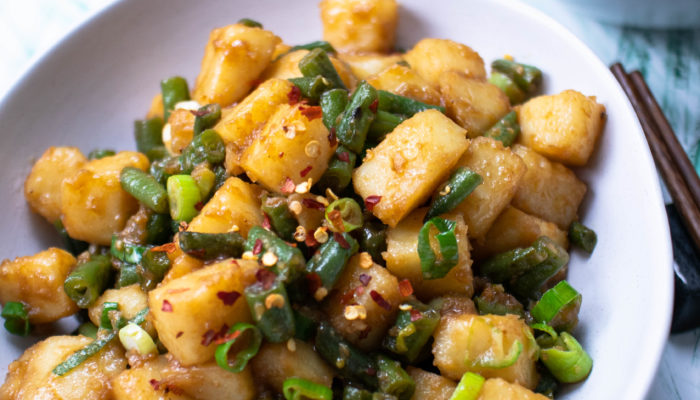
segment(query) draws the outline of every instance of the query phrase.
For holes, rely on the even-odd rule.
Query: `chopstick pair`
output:
[[[609,67],[627,95],[640,121],[656,165],[662,176],[687,229],[697,249],[700,249],[700,180],[693,166],[676,137],[673,130],[639,71],[634,71],[628,74],[619,62]]]

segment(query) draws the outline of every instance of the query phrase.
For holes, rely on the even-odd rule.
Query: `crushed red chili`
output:
[[[422,318],[422,313],[419,311],[415,309],[412,309],[410,310],[411,322],[414,322]]]
[[[413,294],[413,288],[409,280],[407,279],[402,279],[399,283],[399,289],[400,293],[403,297],[407,297]]]
[[[336,131],[335,127],[332,127],[329,131],[328,139],[330,144],[332,147],[336,146],[338,142],[337,140]]]
[[[351,248],[350,244],[349,244],[343,236],[342,234],[335,232],[334,235],[334,239],[339,243],[342,248],[346,249],[346,250]]]
[[[349,156],[348,152],[344,151],[340,153],[337,156],[338,159],[343,162],[349,162]]]
[[[322,117],[322,110],[320,106],[311,106],[307,107],[300,107],[300,110],[301,114],[305,116],[310,121],[317,119]]]
[[[362,272],[359,276],[359,279],[362,284],[366,287],[370,282],[372,278],[370,275],[363,273]]]
[[[306,278],[308,286],[310,293],[314,293],[322,286],[322,282],[320,276],[315,272],[309,273],[311,274],[306,275]]]
[[[290,104],[292,105],[296,104],[300,102],[302,98],[302,94],[300,89],[296,86],[292,86],[291,90],[290,91],[287,95]]]
[[[261,240],[262,239],[256,239],[255,243],[254,244],[253,251],[252,251],[254,255],[257,255],[261,253],[262,251],[263,244]]]
[[[296,187],[295,183],[290,179],[292,178],[287,177],[284,182],[281,188],[282,193],[289,194],[293,193]]]
[[[262,227],[267,230],[271,230],[271,224],[270,219],[267,213],[263,212],[263,216]]]
[[[391,309],[391,305],[383,298],[381,294],[374,290],[370,291],[370,295],[373,301],[378,305],[389,312]]]
[[[305,207],[315,209],[322,211],[326,210],[325,209],[325,206],[321,203],[313,199],[308,198],[304,198],[303,200],[302,198],[302,205]]]
[[[376,113],[378,108],[378,99],[376,99],[370,104],[369,109],[374,113]]]
[[[264,290],[268,290],[272,286],[276,278],[276,274],[268,269],[262,268],[264,269],[259,269],[256,273],[256,280],[263,285]]]
[[[373,195],[369,196],[364,200],[365,206],[367,210],[372,211],[376,205],[380,202],[382,197],[377,195]]]
[[[240,293],[234,290],[229,292],[221,291],[217,292],[217,297],[225,304],[223,305],[229,306],[233,305],[238,299],[241,295]]]
[[[171,303],[166,299],[164,300],[163,301],[161,311],[166,312],[173,312],[173,307]]]
[[[176,246],[175,243],[166,243],[162,245],[155,247],[152,248],[151,251],[163,251],[167,253],[171,253],[176,250]]]
[[[312,165],[309,165],[301,171],[300,174],[301,177],[305,177],[312,169],[313,168]]]

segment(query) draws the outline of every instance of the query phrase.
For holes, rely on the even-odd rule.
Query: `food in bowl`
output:
[[[28,204],[64,234],[67,250],[53,249],[1,263],[0,297],[8,331],[26,335],[32,327],[78,313],[87,319],[75,336],[53,336],[32,347],[10,367],[0,398],[31,398],[47,393],[57,397],[176,398],[258,397],[319,398],[538,398],[554,392],[557,383],[585,380],[593,362],[573,336],[582,296],[565,281],[569,241],[590,253],[595,245],[595,234],[576,220],[586,187],[568,167],[586,165],[604,123],[604,107],[576,91],[536,97],[541,76],[539,69],[506,58],[494,61],[489,79],[482,58],[468,46],[446,39],[423,39],[405,54],[388,54],[397,17],[395,1],[321,2],[325,41],[291,47],[250,19],[212,31],[193,91],[182,77],[166,78],[145,120],[135,122],[136,152],[95,151],[86,157],[74,147],[50,148],[35,164],[24,186]]]

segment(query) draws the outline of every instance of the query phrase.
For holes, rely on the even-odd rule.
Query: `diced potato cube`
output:
[[[0,389],[0,399],[6,400],[23,399],[99,400],[110,398],[111,392],[111,380],[126,368],[127,363],[121,345],[117,342],[113,342],[98,353],[84,361],[69,373],[63,376],[54,375],[52,370],[74,352],[90,344],[93,339],[83,336],[52,336],[27,349],[21,357],[9,365],[5,382]]]
[[[446,317],[454,315],[471,314],[478,314],[478,311],[470,296],[451,294],[439,297],[439,300],[436,300],[436,304],[439,304],[440,308],[439,310],[442,317]]]
[[[293,47],[285,43],[281,42],[276,45],[272,56],[272,60],[274,60],[283,55],[287,53]]]
[[[241,155],[254,139],[259,131],[275,112],[279,105],[288,103],[293,84],[285,79],[270,79],[260,85],[240,103],[230,108],[222,110],[222,118],[214,128],[226,144],[226,159],[225,163],[227,171],[232,175],[240,175],[243,171],[241,165]]]
[[[61,215],[61,186],[63,181],[72,176],[88,161],[78,148],[70,147],[50,147],[44,153],[34,164],[24,184],[24,191],[25,197],[32,210],[38,213],[51,223],[59,219]]]
[[[170,154],[177,155],[181,154],[184,149],[190,144],[194,136],[194,128],[195,116],[190,110],[184,109],[174,109],[171,113],[166,125],[163,130],[163,143]]]
[[[284,381],[288,378],[293,377],[301,378],[331,388],[334,371],[315,351],[312,345],[300,340],[293,340],[293,346],[286,343],[275,344],[266,342],[252,361],[252,371],[257,381],[262,382],[277,392],[282,394]]]
[[[509,204],[517,189],[520,181],[526,170],[524,162],[508,148],[504,147],[501,142],[486,137],[478,137],[473,139],[469,147],[457,164],[458,167],[464,166],[477,173],[483,178],[483,182],[458,205],[454,211],[462,214],[469,229],[470,239],[482,240],[484,236],[503,209]]]
[[[320,107],[316,106],[312,107],[300,103],[295,105],[281,104],[276,113],[272,115],[258,136],[243,153],[241,160],[241,165],[251,179],[272,191],[283,193],[283,188],[289,179],[296,185],[311,180],[313,184],[319,180],[327,168],[329,160],[334,150],[328,138],[328,131],[322,121]]]
[[[366,81],[377,89],[384,90],[430,104],[437,105],[441,105],[440,93],[435,88],[412,69],[402,65],[394,64],[378,73],[368,78]]]
[[[97,326],[100,326],[104,302],[115,302],[119,304],[119,310],[123,318],[129,320],[133,318],[140,312],[148,307],[148,298],[146,293],[141,289],[140,284],[135,284],[116,289],[108,289],[97,299],[93,305],[88,308],[88,315],[91,322]],[[148,320],[143,326],[150,334],[154,334],[155,331],[151,323]]]
[[[579,92],[572,90],[567,90],[555,95],[549,95],[536,97],[523,104],[518,111],[518,119],[521,129],[519,142],[553,160],[572,166],[582,166],[586,164],[594,149],[596,141],[603,128],[606,117],[605,107],[597,102],[595,97],[587,97]]]
[[[162,384],[168,387],[176,388],[193,399],[198,400],[226,400],[230,399],[251,400],[255,398],[256,391],[250,366],[238,373],[232,373],[221,368],[214,361],[205,364],[185,367],[173,361],[162,371],[163,377]]]
[[[457,71],[469,78],[485,80],[486,76],[486,72],[483,60],[479,54],[466,45],[446,39],[435,39],[427,38],[421,40],[410,50],[404,55],[405,59],[413,69],[430,83],[438,86],[438,81],[441,74],[446,71]]]
[[[463,74],[453,71],[447,71],[439,76],[440,91],[443,97],[447,114],[458,122],[460,126],[466,129],[468,137],[477,137],[497,122],[510,111],[509,99],[497,86],[481,80],[466,78]]]
[[[457,385],[454,381],[433,373],[411,366],[409,366],[405,369],[414,381],[415,385],[415,391],[411,400],[449,400],[451,397]]]
[[[0,265],[0,303],[5,304],[11,301],[23,302],[28,308],[29,319],[31,323],[49,323],[73,314],[78,311],[78,307],[66,294],[63,287],[64,281],[76,265],[77,261],[70,253],[58,248],[51,248],[31,256],[19,257],[12,260],[4,259]]]
[[[254,282],[258,264],[253,261],[227,259],[170,281],[149,292],[148,302],[153,323],[163,344],[183,366],[188,366],[203,363],[213,358],[216,346],[207,339],[221,330],[224,325],[231,326],[237,322],[250,322],[251,318],[245,299],[240,297],[231,305],[226,305],[217,293],[223,292],[237,292],[242,295],[244,288]]]
[[[153,98],[149,107],[149,109],[146,115],[146,119],[150,119],[155,117],[159,117],[162,119],[164,116],[164,109],[162,95],[161,93],[157,93]]]
[[[224,233],[237,229],[245,237],[251,227],[262,224],[263,218],[260,203],[261,189],[256,185],[247,183],[236,177],[230,177],[225,182],[190,223],[187,230],[192,232],[215,233]]]
[[[289,79],[303,76],[298,66],[299,63],[309,50],[300,49],[284,55],[270,64],[270,66],[263,72],[262,79]],[[334,56],[328,56],[344,84],[350,89],[354,89],[356,83],[356,79],[352,72],[351,68],[344,62]]]
[[[84,164],[79,171],[63,181],[61,189],[61,201],[62,221],[69,235],[73,238],[101,245],[110,245],[112,234],[122,230],[128,218],[138,210],[138,201],[121,188],[119,177],[122,169],[128,166],[146,170],[150,164],[147,158],[143,153],[124,151],[112,156],[90,161]]]
[[[442,375],[458,381],[465,372],[473,372],[488,378],[500,377],[510,382],[516,383],[531,389],[537,385],[539,377],[535,367],[539,349],[535,341],[530,327],[521,319],[514,315],[482,315],[466,314],[442,318],[434,334],[435,341],[433,345],[434,364],[438,367]],[[480,364],[480,362],[488,363],[497,360],[505,360],[518,345],[514,341],[519,341],[523,347],[513,365],[500,368],[491,368]]]
[[[176,388],[177,394],[161,382],[162,378],[162,371],[167,367],[168,363],[166,356],[160,356],[135,367],[122,371],[117,377],[112,380],[112,393],[115,400],[130,400],[134,399],[145,400],[191,400],[189,396],[180,393]]]
[[[515,383],[511,383],[499,378],[493,378],[485,381],[482,387],[477,400],[547,400],[549,398],[541,394],[535,393]]]
[[[398,20],[398,5],[396,0],[323,0],[320,5],[323,28],[323,38],[332,44],[337,51],[344,52],[387,52],[393,48],[395,32]]]
[[[383,255],[388,270],[399,279],[409,279],[417,297],[423,300],[428,301],[435,297],[448,293],[464,294],[471,297],[473,291],[471,266],[472,262],[469,249],[469,241],[467,237],[467,228],[461,215],[457,214],[448,214],[441,217],[457,222],[455,232],[459,249],[459,260],[457,265],[453,267],[445,277],[437,279],[424,280],[422,276],[421,264],[417,249],[418,237],[419,232],[423,225],[423,219],[428,209],[423,208],[414,211],[400,222],[396,227],[387,229],[387,250]]]
[[[528,148],[517,144],[513,146],[513,151],[522,158],[528,168],[520,183],[512,202],[514,206],[526,212],[537,216],[545,220],[554,222],[561,228],[567,230],[570,224],[577,219],[577,212],[580,204],[586,192],[586,185],[577,178],[574,172],[558,162],[550,162],[547,158]]]
[[[549,222],[528,214],[514,207],[508,206],[497,218],[485,236],[483,243],[475,243],[474,248],[475,258],[480,259],[487,258],[498,253],[521,247],[529,247],[539,236],[546,236],[554,241],[564,249],[568,248],[568,243],[567,232],[560,229],[553,223]]]
[[[397,279],[387,269],[375,264],[366,269],[361,266],[361,255],[355,255],[349,261],[325,304],[333,328],[345,338],[362,349],[368,351],[376,349],[380,344],[387,331],[394,322],[398,310],[398,306],[403,298],[400,293]],[[350,320],[345,317],[345,309],[350,306],[360,306],[358,318]],[[369,282],[366,286],[359,280],[362,273],[370,277]],[[362,318],[362,310],[366,314],[366,318]]]
[[[379,53],[353,54],[343,53],[338,55],[338,58],[349,66],[353,74],[360,80],[364,80],[373,75],[378,73],[392,65],[404,60],[401,54],[392,54],[388,55]]]
[[[374,149],[368,150],[361,166],[353,172],[353,182],[355,191],[365,199],[370,196],[381,196],[381,200],[373,207],[373,213],[386,224],[395,227],[401,219],[428,199],[437,186],[451,171],[468,146],[464,130],[443,114],[436,110],[428,110],[417,114],[400,124]]]
[[[204,261],[194,257],[190,256],[182,251],[177,240],[175,238],[174,241],[175,249],[168,253],[168,257],[171,262],[171,265],[162,282],[165,283],[194,271],[200,269],[204,266]]]
[[[282,41],[276,35],[260,28],[250,27],[240,24],[236,24],[214,29],[211,33],[205,50],[200,73],[197,78],[192,97],[201,104],[217,103],[221,106],[225,107],[240,100],[256,85],[256,81],[269,64],[276,47]]]

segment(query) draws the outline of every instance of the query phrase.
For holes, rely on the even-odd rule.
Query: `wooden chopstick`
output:
[[[679,159],[685,158],[689,164],[687,156],[676,140],[677,146],[665,142],[664,136],[660,131],[658,117],[647,108],[648,101],[645,97],[654,97],[648,89],[639,88],[625,71],[621,64],[617,63],[610,66],[611,70],[627,95],[639,119],[648,142],[652,155],[679,212],[683,218],[684,224],[697,248],[700,249],[700,209],[690,189],[691,183],[686,182]],[[668,125],[671,135],[675,140],[675,135]],[[638,80],[642,77],[640,73]],[[644,97],[640,93],[645,93]],[[653,103],[657,102],[652,99]]]

